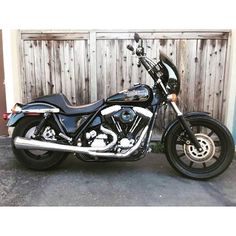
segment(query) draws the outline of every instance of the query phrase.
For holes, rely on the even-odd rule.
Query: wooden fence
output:
[[[152,80],[143,67],[137,68],[137,57],[130,54],[132,53],[125,48],[129,44],[135,44],[133,38],[134,32],[115,32],[89,31],[57,32],[21,31],[21,45],[20,43],[21,57],[22,99],[26,103],[33,98],[39,96],[59,92],[63,92],[74,105],[84,104],[98,99],[107,97],[118,91],[131,87],[136,82],[145,83],[152,85]],[[163,32],[159,31],[141,31],[139,32],[144,41],[144,46],[148,56],[154,60],[158,60],[160,50],[167,54],[177,66],[180,73],[181,81],[181,89],[179,103],[180,109],[184,111],[208,111],[217,119],[224,121],[224,117],[227,99],[228,65],[228,56],[230,32],[226,31],[195,32],[191,31],[178,32],[170,31]],[[163,125],[171,119],[172,115],[168,109],[168,114]],[[162,117],[166,112],[162,111]]]

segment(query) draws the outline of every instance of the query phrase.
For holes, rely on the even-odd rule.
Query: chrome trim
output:
[[[111,106],[102,110],[101,113],[103,116],[106,115],[108,115],[112,113],[120,110],[121,108],[121,106],[119,105],[115,105]]]
[[[24,113],[45,113],[49,112],[54,113],[59,113],[60,111],[60,109],[52,105],[47,103],[38,102],[34,102],[32,103],[26,104],[27,108],[25,109],[23,108],[21,112]],[[44,106],[41,108],[32,108],[30,107],[34,107],[36,106]]]
[[[163,84],[161,79],[158,79],[157,81],[158,85],[159,83],[166,95],[168,95],[168,93],[164,85],[165,84]]]
[[[171,102],[171,104],[177,115],[178,116],[182,116],[183,114],[179,109],[175,102]]]
[[[149,117],[147,118],[151,118],[153,115],[153,114],[150,110],[140,107],[133,107],[133,110],[138,113],[143,115],[144,116]]]
[[[69,142],[73,141],[72,140],[72,138],[62,133],[57,134],[62,138],[68,141]]]
[[[22,111],[20,112],[25,113],[44,113],[48,112],[49,113],[59,113],[60,111],[60,109],[58,108],[45,108],[41,109],[22,109]]]
[[[16,103],[12,109],[14,108],[14,112],[17,113],[23,112],[22,111],[22,107],[20,106]]]

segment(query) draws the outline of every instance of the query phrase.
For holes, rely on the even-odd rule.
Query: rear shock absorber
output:
[[[34,132],[34,136],[38,136],[42,130],[45,125],[47,120],[51,115],[51,113],[46,113],[45,112],[44,117],[36,128]]]

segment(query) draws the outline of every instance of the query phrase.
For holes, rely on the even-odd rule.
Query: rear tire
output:
[[[216,176],[224,172],[228,167],[232,161],[234,154],[234,142],[232,136],[227,127],[218,121],[210,117],[206,116],[199,116],[197,117],[191,117],[187,119],[191,126],[193,131],[204,150],[203,152],[198,152],[193,145],[186,145],[182,137],[184,137],[184,132],[181,127],[180,123],[176,123],[169,132],[166,138],[165,143],[165,151],[168,160],[172,167],[180,173],[188,177],[195,179],[208,179]]]
[[[18,136],[19,137],[25,137],[28,132],[33,129],[33,127],[37,126],[42,119],[42,117],[26,117],[19,121],[19,122],[14,129],[12,137],[12,148],[15,155],[18,161],[28,168],[35,170],[46,170],[56,166],[60,164],[67,157],[68,153],[59,152],[47,151],[28,150],[20,149],[16,149],[14,145],[14,138]],[[46,125],[52,128],[56,133],[59,132],[58,127],[51,121],[47,121]]]

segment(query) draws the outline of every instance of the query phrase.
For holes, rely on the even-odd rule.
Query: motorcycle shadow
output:
[[[86,162],[79,160],[72,155],[69,155],[66,160],[57,167],[48,171],[53,172],[67,171],[70,172],[76,172],[80,171],[90,173],[88,172],[100,174],[119,173],[124,173],[128,172],[132,173],[142,173],[146,172],[149,173],[162,174],[168,176],[176,176],[176,173],[169,165],[164,154],[151,153],[144,158],[138,161],[132,161],[128,162],[124,161],[118,161],[96,162]]]

